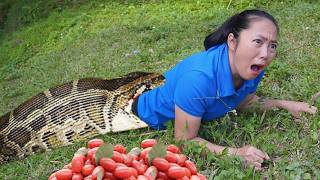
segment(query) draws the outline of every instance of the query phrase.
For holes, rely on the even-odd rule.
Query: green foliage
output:
[[[5,0],[0,3],[0,10],[2,10],[0,16],[1,17],[0,26],[6,33],[15,31],[22,27],[34,22],[41,20],[48,17],[52,12],[60,12],[66,9],[73,8],[83,4],[87,1],[85,0],[65,0],[67,1],[59,0],[48,0],[44,1],[34,0]]]
[[[95,154],[96,165],[97,164],[99,164],[100,159],[104,157],[111,158],[112,158],[113,154],[113,145],[108,143],[103,143],[98,149]]]
[[[319,76],[320,72],[319,53],[320,26],[319,21],[320,4],[310,0],[256,1],[252,0],[186,1],[132,1],[70,0],[66,1],[54,0],[43,1],[33,0],[13,1],[5,0],[0,3],[0,107],[0,115],[10,111],[29,98],[49,88],[71,80],[86,77],[114,78],[132,71],[145,71],[164,72],[182,59],[196,52],[203,50],[203,38],[224,21],[229,16],[244,9],[255,7],[266,9],[276,17],[280,25],[279,48],[277,57],[268,68],[257,94],[276,98],[296,100],[308,102],[314,93],[320,90]],[[197,164],[199,170],[213,179],[320,179],[320,117],[303,114],[301,121],[294,122],[289,113],[281,110],[274,110],[264,113],[243,113],[238,116],[229,115],[219,120],[203,124],[200,131],[200,136],[217,144],[239,147],[248,143],[267,152],[271,159],[267,169],[262,172],[256,172],[251,168],[244,168],[241,158],[227,156],[225,152],[220,155],[210,154],[204,147],[189,142],[183,146],[183,152]],[[45,153],[33,155],[23,160],[9,163],[0,167],[0,177],[7,179],[47,179],[47,176],[69,162],[78,148],[87,144],[83,141],[65,148],[61,148]],[[120,133],[110,134],[100,137],[112,144],[120,143],[131,149],[145,138],[155,138],[167,143],[184,143],[174,141],[173,123],[169,122],[166,132],[144,129]],[[320,107],[319,99],[314,106]]]
[[[157,157],[162,157],[163,159],[166,155],[166,150],[167,146],[166,146],[161,142],[159,142],[153,146],[148,154],[148,160],[149,162],[147,163],[152,164],[153,159]]]

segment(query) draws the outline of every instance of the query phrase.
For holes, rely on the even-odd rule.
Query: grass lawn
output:
[[[234,1],[230,0],[210,1],[201,0],[195,1],[142,1],[124,0],[118,1],[78,0],[63,4],[59,1],[49,0],[47,4],[34,1],[22,1],[11,8],[6,25],[0,33],[0,115],[10,111],[29,98],[51,87],[79,78],[90,77],[114,78],[133,71],[164,72],[181,60],[194,53],[203,50],[204,37],[231,15],[246,8],[258,7],[266,9],[279,21],[280,29],[278,56],[268,68],[262,83],[258,90],[258,95],[276,98],[303,101],[308,102],[313,94],[320,91],[320,23],[320,4],[310,0],[258,1],[248,0]],[[303,115],[302,121],[294,121],[288,112],[280,110],[274,110],[263,113],[244,113],[237,116],[227,116],[217,121],[203,124],[200,136],[218,144],[238,147],[247,144],[251,144],[267,152],[272,160],[264,172],[256,172],[250,168],[243,168],[241,158],[209,154],[204,157],[199,146],[189,143],[183,151],[198,164],[199,170],[212,179],[320,179],[320,116]],[[71,146],[36,155],[0,166],[0,179],[46,179],[53,172],[69,162],[74,152],[87,142],[80,142]],[[164,132],[158,132],[147,129],[106,135],[101,137],[112,144],[121,143],[129,148],[146,138],[159,138],[162,142],[174,143],[172,125]],[[318,100],[315,105],[320,109],[320,104]]]

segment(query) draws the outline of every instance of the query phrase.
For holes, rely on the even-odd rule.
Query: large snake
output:
[[[110,132],[117,132],[147,127],[147,124],[142,121],[131,112],[131,106],[133,97],[137,92],[141,92],[152,89],[160,85],[164,82],[164,78],[161,74],[138,72],[133,72],[121,78],[111,79],[87,78],[74,81],[52,88],[33,97],[22,104],[12,111],[0,117],[0,164],[17,159],[21,159],[36,152],[41,152],[58,147],[69,145],[74,142]]]

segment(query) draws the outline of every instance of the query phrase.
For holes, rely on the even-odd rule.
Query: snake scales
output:
[[[131,113],[131,105],[133,97],[137,92],[149,90],[162,84],[165,78],[162,75],[153,73],[133,72],[121,78],[111,79],[87,78],[74,81],[57,86],[35,96],[23,103],[12,111],[0,117],[0,165],[15,159],[20,159],[36,152],[40,152],[59,147],[68,145],[81,139],[86,139],[96,135],[147,127],[145,123]]]

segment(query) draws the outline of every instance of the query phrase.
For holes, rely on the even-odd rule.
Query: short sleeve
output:
[[[208,81],[210,80],[209,79],[204,73],[196,71],[192,71],[185,74],[181,77],[178,79],[176,87],[174,93],[174,103],[180,108],[187,113],[194,116],[198,117],[202,117],[202,116],[206,110],[207,106],[206,103],[205,98],[208,97],[209,88],[208,84],[213,82]]]

